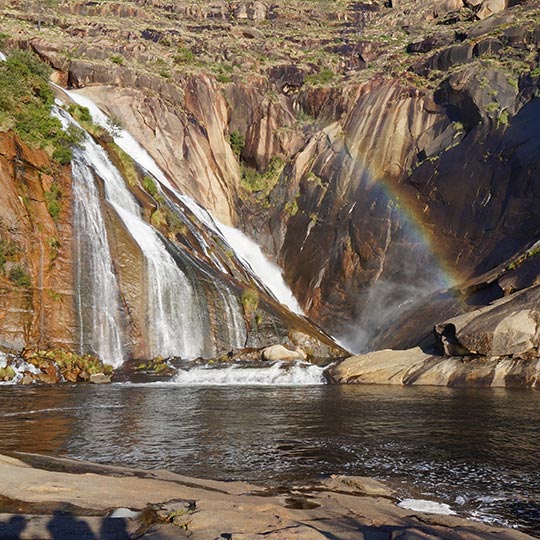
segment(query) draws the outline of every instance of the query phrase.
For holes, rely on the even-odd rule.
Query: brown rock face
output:
[[[113,117],[121,118],[123,126],[142,143],[180,192],[190,195],[223,222],[229,224],[236,222],[235,201],[239,172],[238,165],[227,139],[227,107],[223,96],[218,92],[214,82],[205,76],[191,80],[184,90],[184,94],[171,103],[163,99],[164,93],[160,91],[161,99],[156,97],[146,97],[138,92],[136,84],[133,88],[99,87],[86,87],[83,92]]]
[[[50,162],[44,152],[31,150],[11,134],[0,134],[0,226],[1,248],[3,262],[0,277],[2,292],[0,296],[0,336],[4,346],[19,349],[25,346],[36,347],[74,347],[78,340],[78,334],[75,322],[73,281],[72,277],[73,263],[71,249],[71,185],[69,171]]]
[[[325,18],[324,30],[339,22],[342,37],[363,29],[369,39],[337,45],[311,38],[298,39],[299,50],[313,42],[337,61],[329,71],[314,65],[304,51],[265,68],[260,47],[273,54],[270,24],[247,37],[244,22],[283,16],[283,5],[252,4],[195,6],[148,4],[195,20],[194,32],[211,32],[217,41],[192,47],[179,60],[166,48],[159,59],[170,71],[156,73],[155,46],[169,47],[181,44],[172,30],[145,25],[140,36],[106,26],[81,25],[69,34],[102,37],[103,51],[86,42],[70,63],[61,64],[60,49],[41,38],[24,41],[59,69],[67,70],[63,78],[120,119],[163,167],[179,190],[189,194],[224,222],[241,226],[284,267],[285,275],[307,314],[332,332],[353,335],[356,348],[362,348],[386,319],[451,280],[480,275],[522,250],[538,238],[538,77],[534,68],[538,51],[537,2],[403,0],[356,5],[344,11],[311,9],[313,19]],[[421,332],[405,322],[407,347],[423,339],[439,319],[434,307],[424,306]],[[230,50],[225,39],[238,40],[254,54],[248,58]],[[446,320],[464,311],[452,298],[444,298]],[[288,13],[283,28],[292,28],[309,12]],[[373,37],[390,27],[395,40],[391,45]],[[109,60],[112,53],[124,55],[126,62]],[[240,27],[234,29],[223,20],[234,20]],[[208,62],[200,71],[192,61]],[[498,13],[478,22],[489,11]],[[144,16],[134,11],[120,16]],[[379,345],[393,344],[380,338]]]

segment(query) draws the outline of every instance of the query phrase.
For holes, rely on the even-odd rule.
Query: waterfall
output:
[[[106,230],[101,211],[98,191],[92,171],[84,161],[82,151],[76,148],[73,155],[72,166],[74,213],[74,236],[76,255],[76,298],[80,332],[80,353],[91,353],[99,357],[105,362],[117,367],[122,364],[124,358],[120,325],[119,290],[111,259]]]
[[[181,356],[188,359],[203,354],[202,315],[189,280],[181,271],[156,231],[142,219],[140,208],[135,199],[126,186],[121,174],[109,159],[104,149],[87,136],[84,142],[84,148],[77,151],[89,168],[93,170],[104,181],[105,197],[122,221],[143,254],[147,267],[147,276],[146,291],[147,301],[146,328],[151,356]],[[61,115],[70,122],[75,122],[62,110]]]
[[[79,353],[91,353],[114,367],[120,366],[125,359],[123,350],[119,299],[120,295],[111,257],[105,224],[102,216],[98,190],[93,173],[86,162],[82,148],[74,148],[72,163],[72,183],[73,195],[76,302],[79,321]],[[56,105],[51,113],[59,119],[65,129],[74,121]],[[89,142],[90,138],[86,136],[85,142]]]
[[[218,228],[238,257],[242,259],[259,279],[271,292],[279,302],[285,305],[293,312],[303,315],[303,312],[298,302],[284,280],[280,268],[265,257],[259,245],[239,230],[220,223]]]
[[[280,268],[266,258],[260,247],[243,233],[235,228],[224,225],[211,216],[207,210],[203,208],[191,198],[177,191],[151,156],[125,129],[112,129],[110,119],[92,100],[76,92],[62,89],[75,103],[88,108],[94,122],[108,131],[114,138],[115,143],[143,168],[151,174],[161,184],[166,187],[180,199],[206,227],[219,236],[233,251],[238,259],[249,272],[253,276],[280,302],[286,305],[290,310],[299,314],[303,314],[302,310],[289,287],[285,283]],[[226,272],[225,268],[218,264],[221,270]]]

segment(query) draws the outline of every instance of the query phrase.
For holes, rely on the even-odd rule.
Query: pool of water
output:
[[[188,475],[226,480],[239,479],[272,486],[310,481],[332,474],[367,475],[391,481],[403,498],[411,496],[446,503],[459,514],[504,523],[540,536],[540,393],[532,391],[487,390],[366,386],[214,386],[113,384],[105,386],[0,386],[0,414],[4,435],[0,440],[0,452],[26,451],[143,468],[165,468]]]

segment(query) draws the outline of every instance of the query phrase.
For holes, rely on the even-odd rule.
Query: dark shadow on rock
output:
[[[108,517],[103,519],[101,526],[100,535],[100,540],[129,540],[130,536],[127,531],[125,519],[121,518],[112,518]]]
[[[358,538],[365,540],[389,540],[400,537],[400,533],[406,533],[406,528],[399,526],[382,526],[378,527],[365,525],[352,518],[343,518],[332,522],[333,525],[339,524],[338,530],[342,528],[342,532],[332,532],[324,529],[324,522],[317,527],[314,522],[307,522],[299,523],[299,525],[311,528],[328,540],[343,540],[343,538],[350,538],[351,533],[358,533]]]
[[[4,522],[0,522],[0,540],[20,540],[20,535],[22,531],[26,528],[26,518],[20,515],[16,515],[11,517],[8,521]]]
[[[47,528],[51,535],[52,540],[98,540],[85,521],[75,519],[72,514],[59,512],[55,512],[52,518],[47,525]]]

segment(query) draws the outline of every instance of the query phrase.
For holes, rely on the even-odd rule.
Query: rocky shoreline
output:
[[[16,457],[0,456],[0,539],[5,540],[23,540],[39,538],[43,540],[128,540],[137,538],[157,540],[189,538],[193,540],[253,540],[260,538],[275,540],[360,540],[480,539],[523,540],[533,538],[518,531],[466,520],[455,516],[424,513],[397,507],[397,497],[388,486],[372,479],[360,477],[331,477],[315,485],[297,486],[277,491],[239,482],[222,482],[192,478],[161,470],[144,471],[30,454],[20,454]]]

